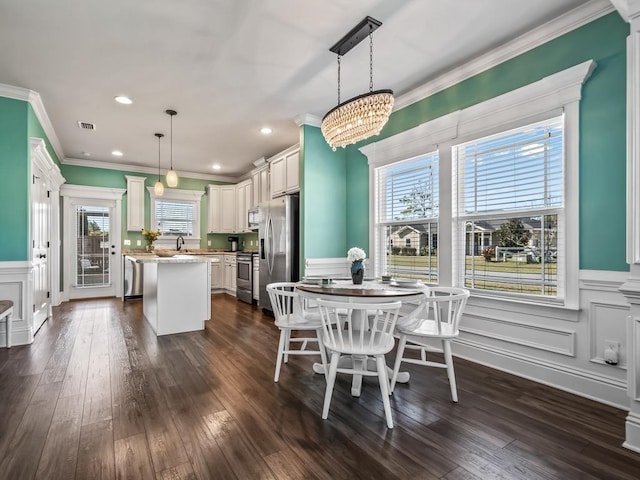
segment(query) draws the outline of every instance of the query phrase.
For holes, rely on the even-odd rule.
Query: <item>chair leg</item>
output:
[[[447,373],[450,385],[451,395],[453,402],[458,402],[456,382],[453,361],[450,342],[449,340],[443,340],[442,343],[444,355],[445,362],[447,366]]]
[[[390,392],[393,393],[399,371],[402,358],[406,344],[407,340],[407,335],[401,334],[398,345],[397,350],[391,382],[390,388]]]
[[[284,349],[287,336],[287,330],[281,330],[279,341],[278,351],[277,358],[275,374],[274,378],[274,382],[278,383],[282,362]]]
[[[327,419],[330,405],[337,372],[338,363],[340,359],[340,354],[337,352],[332,352],[331,361],[327,378],[327,383],[323,408],[322,417],[323,419]]]
[[[287,351],[291,348],[290,346],[291,330],[287,329],[286,332],[285,346],[285,350]],[[284,356],[284,363],[288,363],[288,353],[285,353]]]
[[[324,370],[325,379],[327,378],[328,372],[328,362],[327,358],[326,349],[323,342],[322,337],[323,334],[322,329],[318,329],[316,332],[318,343],[318,347],[320,354],[322,363]]]
[[[381,355],[376,356],[376,361],[378,376],[384,409],[388,428],[391,429],[393,428],[393,422],[391,412],[389,397],[389,386],[388,379],[386,371],[387,365],[386,367],[385,357]]]

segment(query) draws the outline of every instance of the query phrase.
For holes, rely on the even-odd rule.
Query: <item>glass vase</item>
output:
[[[359,285],[363,283],[364,277],[364,269],[365,271],[364,265],[362,261],[354,261],[351,266],[351,270],[352,280],[354,285]]]

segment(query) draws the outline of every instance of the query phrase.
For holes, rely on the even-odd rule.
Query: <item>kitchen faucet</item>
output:
[[[177,237],[176,242],[176,250],[179,251],[181,250],[181,246],[185,243],[184,240],[184,239],[181,235]]]

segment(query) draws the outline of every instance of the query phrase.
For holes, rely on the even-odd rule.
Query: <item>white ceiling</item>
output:
[[[314,0],[135,0],[0,0],[0,83],[38,91],[62,147],[64,158],[111,164],[157,167],[158,152],[155,131],[164,133],[162,162],[163,172],[169,165],[169,116],[164,113],[167,108],[178,110],[173,125],[173,163],[177,172],[238,176],[253,168],[252,162],[263,156],[268,157],[300,141],[294,118],[303,113],[320,117],[337,103],[337,57],[328,49],[368,14],[384,23],[374,34],[374,88],[392,88],[398,97],[453,68],[463,64],[586,2],[582,0]],[[368,90],[368,42],[363,42],[342,58],[342,100]],[[130,95],[134,103],[128,107],[115,103],[114,95]],[[78,129],[77,121],[96,123],[95,132]],[[258,130],[265,125],[273,128],[273,134],[265,137]],[[115,148],[125,152],[120,160],[110,154]],[[218,172],[211,169],[215,162],[223,167]]]

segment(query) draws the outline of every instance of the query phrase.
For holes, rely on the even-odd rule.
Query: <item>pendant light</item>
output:
[[[338,105],[329,111],[322,120],[321,130],[325,139],[334,151],[339,147],[343,147],[361,141],[374,135],[378,135],[388,120],[394,104],[393,90],[373,90],[373,31],[383,24],[379,21],[370,17],[366,17],[329,50],[337,54],[338,66]],[[366,37],[369,36],[370,72],[369,92],[359,95],[340,104],[340,58]]]
[[[177,173],[173,170],[172,159],[172,140],[173,136],[172,129],[172,125],[173,117],[178,113],[174,110],[166,110],[166,114],[170,115],[171,120],[170,141],[170,169],[167,173],[166,177],[167,187],[177,187],[178,183],[178,178]]]
[[[158,179],[154,186],[154,192],[156,196],[162,196],[164,192],[164,186],[161,181],[160,164],[160,140],[164,135],[161,133],[157,133],[153,134],[158,138]]]

